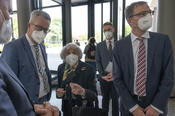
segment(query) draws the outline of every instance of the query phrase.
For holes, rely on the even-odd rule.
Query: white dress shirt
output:
[[[45,90],[44,89],[44,83],[42,75],[38,72],[40,71],[37,71],[38,73],[39,78],[40,82],[39,99],[40,98],[44,96],[48,94],[46,93],[50,92],[48,90],[50,90],[48,86],[48,89],[47,91]],[[35,45],[30,39],[26,33],[27,42],[28,41],[32,51],[32,53],[34,57],[35,64],[37,65],[36,61],[36,57],[34,45]],[[40,46],[39,47],[39,53],[41,57],[40,56],[41,65],[44,71],[46,68],[44,60]],[[46,85],[50,86],[49,85],[49,84]],[[48,81],[48,76],[47,79]]]
[[[112,40],[107,40],[106,38],[106,44],[109,51],[109,41],[111,41],[112,49],[114,48],[114,38],[110,39]]]

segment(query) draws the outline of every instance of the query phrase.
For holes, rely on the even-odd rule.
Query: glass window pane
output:
[[[101,27],[102,29],[101,20],[101,4],[95,4],[95,38],[97,43],[101,42]]]
[[[88,21],[87,14],[88,16],[87,11],[87,5],[82,5],[84,6],[80,6],[72,7],[72,42],[76,42],[74,41],[78,40],[80,44],[80,48],[83,50],[84,50],[85,44],[86,42],[87,44],[87,38],[88,28],[88,24],[86,23],[88,23],[87,19]]]
[[[42,5],[43,7],[55,5],[57,5],[59,4],[51,0],[42,0]]]
[[[11,22],[13,30],[12,38],[17,39],[18,39],[18,21],[17,14],[13,14],[12,16],[11,14],[11,19],[12,17],[11,21],[13,22]]]
[[[117,26],[118,24],[117,31],[117,35],[118,33],[117,38],[119,38],[120,39],[122,35],[122,26],[123,20],[122,22],[123,12],[123,0],[118,0],[119,4],[118,5],[118,19]]]
[[[110,3],[108,1],[107,3],[103,3],[103,23],[111,21],[110,20]]]
[[[62,61],[59,55],[60,55],[60,54],[62,47],[62,18],[61,7],[54,7],[56,8],[51,8],[43,9],[43,11],[48,12],[51,17],[51,21],[50,30],[51,30],[47,35],[45,41],[46,50],[48,57],[48,61],[49,69],[52,70],[57,70],[58,66],[58,65],[62,63]]]
[[[17,0],[12,0],[12,11],[16,11],[17,9]]]

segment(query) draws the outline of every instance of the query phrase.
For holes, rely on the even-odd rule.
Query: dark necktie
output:
[[[112,45],[111,40],[107,41],[109,42],[109,49],[108,47],[109,51],[110,56],[112,56]]]
[[[140,43],[139,44],[139,49],[137,63],[137,69],[136,84],[136,93],[137,91],[138,96],[145,96],[146,94],[146,51],[145,46],[143,40],[143,38],[139,38]]]
[[[42,66],[41,65],[40,54],[39,50],[39,46],[38,45],[34,45],[36,58],[36,64],[38,72],[40,73],[43,79],[44,86],[44,90],[48,91],[49,89],[48,90],[49,85],[48,87],[48,81],[46,72]]]

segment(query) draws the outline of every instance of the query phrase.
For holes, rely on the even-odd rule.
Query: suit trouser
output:
[[[112,100],[112,116],[119,116],[119,112],[118,101],[118,96],[113,84],[113,82],[108,82],[102,79],[100,79],[100,83],[102,95],[103,96],[102,101],[102,108],[106,111],[108,112],[109,110],[109,103],[111,97]]]

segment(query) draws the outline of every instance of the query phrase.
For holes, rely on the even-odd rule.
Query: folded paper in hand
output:
[[[111,73],[112,73],[112,69],[113,65],[112,62],[109,62],[107,66],[106,67],[105,71]]]

